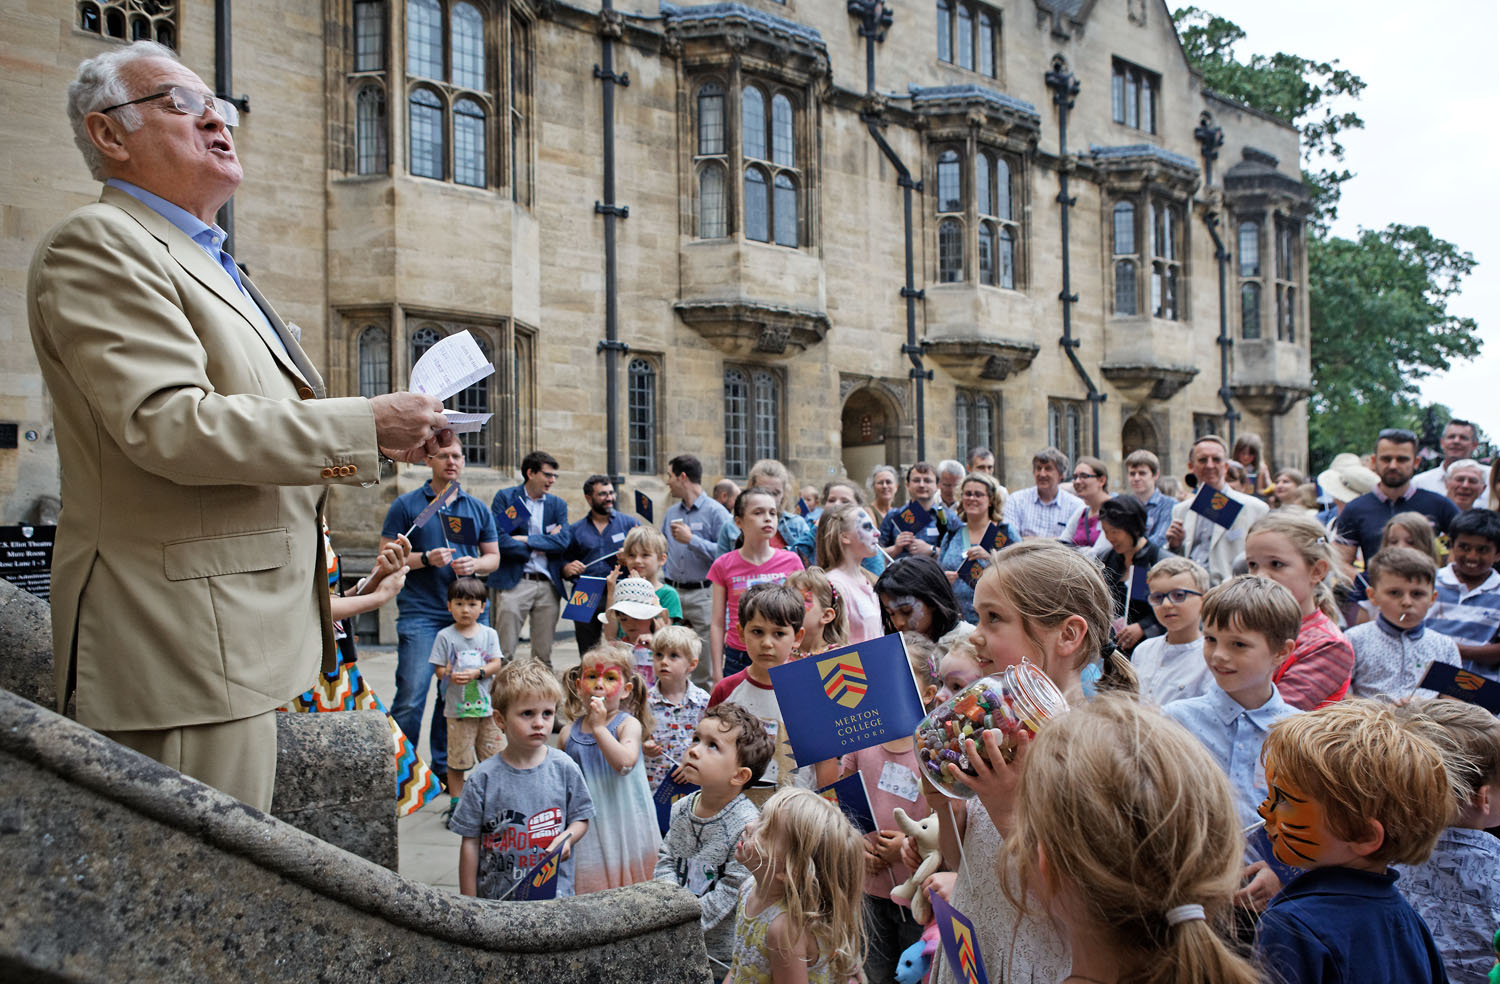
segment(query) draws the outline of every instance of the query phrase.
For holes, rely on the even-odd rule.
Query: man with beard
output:
[[[627,532],[639,523],[634,517],[623,515],[615,509],[616,493],[610,477],[594,473],[583,483],[583,491],[590,510],[587,515],[572,525],[570,546],[564,551],[562,576],[571,582],[582,576],[603,577],[620,564],[619,554]],[[599,642],[604,626],[595,618],[582,622],[574,621],[575,636],[580,656]]]
[[[1412,481],[1415,468],[1418,439],[1412,431],[1400,429],[1386,429],[1378,433],[1373,464],[1380,480],[1374,489],[1351,502],[1340,515],[1336,529],[1340,542],[1334,545],[1345,564],[1353,564],[1357,548],[1367,560],[1379,550],[1383,528],[1390,518],[1399,513],[1415,511],[1427,517],[1438,534],[1446,534],[1449,522],[1459,513],[1457,507],[1441,494],[1416,488]]]

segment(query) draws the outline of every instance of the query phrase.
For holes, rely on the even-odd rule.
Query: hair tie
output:
[[[1185,922],[1206,919],[1204,908],[1197,904],[1185,904],[1167,910],[1165,918],[1169,927]]]
[[[831,604],[830,607],[837,605],[839,598],[839,594],[836,588],[830,583]]]

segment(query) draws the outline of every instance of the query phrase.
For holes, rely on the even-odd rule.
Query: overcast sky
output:
[[[1494,0],[1430,0],[1417,4],[1392,0],[1294,0],[1197,0],[1197,5],[1235,22],[1248,34],[1235,51],[1240,58],[1284,51],[1319,61],[1336,59],[1368,85],[1354,105],[1366,128],[1345,133],[1346,165],[1356,176],[1345,184],[1334,233],[1351,238],[1359,228],[1382,228],[1392,222],[1429,226],[1434,234],[1472,254],[1479,263],[1449,311],[1475,319],[1485,345],[1479,357],[1421,382],[1423,399],[1448,405],[1460,416],[1477,421],[1492,438],[1500,437],[1500,187],[1496,166],[1500,159],[1500,20]]]

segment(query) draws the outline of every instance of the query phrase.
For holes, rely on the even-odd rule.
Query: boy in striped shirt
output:
[[[1500,574],[1493,569],[1500,552],[1500,513],[1486,509],[1472,509],[1457,516],[1449,526],[1451,563],[1438,572],[1435,604],[1430,612],[1428,625],[1434,631],[1452,637],[1457,644],[1466,669],[1492,680],[1500,681]]]

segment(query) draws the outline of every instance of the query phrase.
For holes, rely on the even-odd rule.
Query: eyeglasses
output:
[[[1198,591],[1186,589],[1174,589],[1168,592],[1152,592],[1147,596],[1150,604],[1154,606],[1159,605],[1169,599],[1174,604],[1183,604],[1188,597],[1202,597],[1203,593]]]
[[[166,90],[105,108],[99,111],[105,114],[117,109],[165,98],[170,100],[172,110],[183,115],[205,117],[210,108],[223,119],[226,126],[233,127],[239,125],[239,113],[237,107],[225,100],[180,86],[174,86]]]
[[[1077,481],[1085,479],[1092,479],[1101,477],[1097,473],[1087,472],[1075,472],[1072,477],[1074,481]]]

